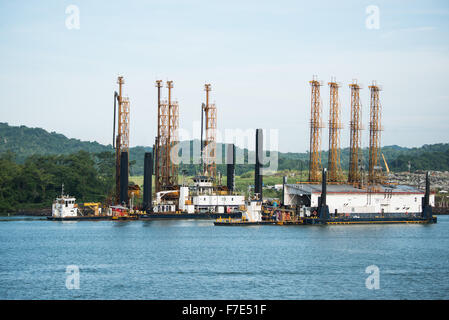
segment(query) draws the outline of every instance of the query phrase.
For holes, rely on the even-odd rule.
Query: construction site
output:
[[[382,109],[380,99],[381,88],[374,80],[368,87],[370,92],[369,113],[369,149],[368,170],[364,169],[361,149],[363,124],[360,92],[363,87],[355,80],[349,84],[350,92],[349,104],[350,108],[350,155],[347,179],[341,167],[341,133],[343,128],[339,92],[341,85],[333,77],[329,83],[329,110],[327,123],[329,144],[328,160],[326,164],[322,163],[322,131],[326,126],[323,120],[323,107],[321,91],[323,84],[315,75],[309,83],[311,88],[310,113],[310,135],[308,181],[290,184],[284,176],[282,187],[282,198],[277,201],[267,201],[263,196],[263,161],[264,157],[263,130],[257,128],[255,138],[254,192],[246,196],[235,190],[235,144],[226,144],[226,184],[224,185],[217,169],[217,106],[210,102],[212,87],[208,82],[204,86],[204,100],[201,104],[201,134],[200,165],[190,185],[178,181],[179,172],[178,157],[180,107],[178,101],[173,99],[174,81],[156,80],[157,100],[154,104],[157,115],[157,132],[152,151],[145,153],[144,164],[143,191],[138,185],[129,183],[130,100],[124,93],[125,78],[120,75],[117,79],[118,89],[113,95],[113,146],[115,150],[115,192],[107,207],[95,211],[95,218],[127,220],[142,219],[217,219],[216,224],[223,225],[272,223],[281,224],[298,224],[415,222],[420,223],[436,222],[431,209],[435,201],[435,196],[430,190],[428,174],[426,180],[426,193],[412,186],[391,183],[388,178],[388,165],[381,151],[381,119]],[[64,219],[63,214],[59,211],[57,219]],[[74,199],[68,197],[70,204],[74,204]],[[71,214],[70,219],[77,219],[76,215]],[[135,201],[142,196],[141,204]],[[59,202],[64,203],[63,193]],[[90,215],[81,218],[94,218]],[[382,170],[382,161],[386,170]],[[163,89],[166,94],[163,99]]]
[[[349,224],[372,223],[436,223],[436,217],[432,215],[432,207],[435,203],[435,195],[430,192],[430,178],[428,172],[425,179],[425,192],[412,186],[388,182],[388,165],[381,151],[381,115],[382,109],[380,99],[381,87],[374,81],[368,87],[370,92],[369,149],[369,167],[367,173],[364,169],[361,148],[362,137],[361,132],[364,128],[362,121],[362,105],[360,99],[361,86],[355,79],[350,85],[350,157],[347,181],[344,177],[340,163],[340,139],[343,126],[341,122],[341,107],[339,101],[339,84],[334,77],[329,83],[329,119],[328,123],[329,141],[328,164],[322,164],[322,129],[326,127],[323,121],[323,112],[321,94],[322,82],[315,77],[310,81],[311,91],[309,169],[307,182],[288,184],[285,176],[282,188],[281,208],[261,204],[260,214],[245,217],[239,221],[217,221],[215,225],[287,224]],[[385,164],[386,172],[382,171],[381,160]],[[258,169],[256,163],[256,175]]]
[[[157,100],[155,104],[157,113],[157,134],[155,138],[152,152],[145,153],[144,164],[143,190],[137,185],[129,183],[129,155],[130,103],[129,98],[124,95],[124,76],[119,76],[117,80],[118,90],[114,92],[113,140],[113,146],[115,150],[115,192],[110,204],[102,217],[106,219],[118,219],[123,220],[165,218],[197,218],[215,219],[219,217],[240,218],[245,207],[245,197],[235,192],[234,184],[235,166],[235,148],[233,144],[227,146],[226,154],[227,158],[227,180],[226,185],[222,184],[216,166],[216,147],[217,109],[214,103],[210,103],[210,97],[212,89],[211,84],[204,84],[205,99],[201,106],[201,163],[192,185],[186,185],[178,182],[179,167],[175,158],[178,154],[179,103],[173,98],[174,82],[157,80],[155,86],[157,93]],[[142,206],[136,206],[136,199],[142,196]],[[162,98],[164,89],[166,89],[166,97]]]

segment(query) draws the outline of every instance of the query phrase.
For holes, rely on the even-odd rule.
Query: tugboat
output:
[[[52,218],[58,218],[77,217],[78,215],[78,208],[76,204],[76,198],[68,195],[64,195],[64,184],[62,184],[62,188],[61,195],[60,197],[56,198],[52,205]]]
[[[84,215],[76,203],[76,198],[69,195],[64,195],[64,184],[62,184],[61,196],[56,198],[52,205],[52,216],[47,217],[48,220],[59,221],[67,221],[90,220],[110,220],[112,216],[104,215],[98,215],[101,213],[101,209],[98,209],[99,203],[85,203],[84,208],[92,205],[95,209],[95,215]]]

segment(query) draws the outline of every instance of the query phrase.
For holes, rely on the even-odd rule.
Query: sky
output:
[[[374,79],[383,88],[380,97],[382,108],[382,145],[419,146],[433,143],[448,142],[449,124],[449,2],[402,0],[376,1],[201,1],[197,0],[183,1],[164,0],[158,1],[8,1],[0,0],[0,122],[42,128],[64,134],[68,137],[108,144],[112,144],[113,93],[117,88],[117,75],[125,77],[124,93],[130,98],[130,145],[152,146],[157,126],[157,91],[154,80],[174,80],[173,96],[180,102],[180,127],[198,138],[201,103],[205,101],[204,83],[212,83],[211,100],[216,103],[218,116],[217,126],[220,132],[230,129],[251,129],[278,130],[277,150],[284,152],[305,152],[309,147],[310,94],[309,82],[315,74],[323,83],[321,90],[324,123],[328,121],[329,105],[329,82],[333,76],[341,85],[339,93],[342,120],[341,147],[349,147],[350,90],[348,86],[355,78],[362,86],[363,126],[362,147],[369,145],[369,86]],[[79,10],[79,28],[74,28],[73,11],[65,12],[72,4]],[[328,149],[328,129],[322,130],[322,148]]]

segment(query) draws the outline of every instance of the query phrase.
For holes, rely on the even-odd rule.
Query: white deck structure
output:
[[[370,189],[358,189],[351,185],[332,185],[328,184],[326,202],[329,207],[330,214],[341,213],[345,213],[349,214],[358,213],[415,213],[422,212],[422,200],[425,192],[409,186],[403,185],[390,185],[386,186],[380,185]],[[284,195],[284,201],[286,205],[295,205],[304,208],[311,207],[313,208],[318,206],[318,199],[321,195],[321,184],[285,184]],[[430,205],[434,207],[435,198],[435,194],[430,194]]]
[[[75,197],[66,196],[62,195],[63,196],[59,197],[53,202],[52,207],[52,217],[64,218],[65,217],[76,217],[78,214],[78,209],[75,205],[76,201]]]
[[[156,204],[153,208],[153,212],[173,212],[177,210],[187,213],[202,213],[206,212],[213,213],[229,213],[238,211],[240,207],[245,205],[245,197],[242,195],[233,194],[226,191],[215,191],[211,178],[206,176],[198,176],[193,179],[194,183],[192,186],[181,186],[179,189],[179,197],[177,209],[175,201],[168,201],[164,200],[164,195],[169,195],[178,191],[161,191],[156,194]]]

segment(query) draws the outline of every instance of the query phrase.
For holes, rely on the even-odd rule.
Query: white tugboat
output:
[[[103,216],[101,208],[101,203],[83,203],[80,209],[76,203],[76,198],[68,195],[64,195],[64,185],[62,185],[62,191],[60,197],[56,198],[52,205],[52,215],[47,217],[48,220],[57,221],[68,221],[91,220],[109,220],[113,217],[107,214]],[[82,211],[88,209],[94,212],[92,214],[87,214],[86,211]]]
[[[62,189],[61,196],[57,198],[56,199],[53,203],[52,206],[52,217],[55,218],[78,217],[78,209],[76,203],[76,198],[68,195],[64,195],[64,185],[62,185]]]

